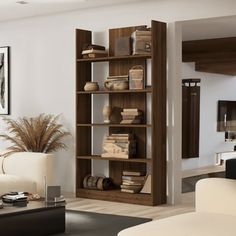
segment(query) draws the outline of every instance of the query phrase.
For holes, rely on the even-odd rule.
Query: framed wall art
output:
[[[10,69],[9,68],[9,47],[0,47],[0,115],[9,115],[10,113],[10,105],[9,96],[10,90],[9,86],[10,86],[9,74]]]

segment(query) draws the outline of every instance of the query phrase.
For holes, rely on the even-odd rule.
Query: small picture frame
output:
[[[10,71],[9,64],[9,47],[0,47],[0,115],[9,115],[10,113],[10,100],[9,96],[10,90],[9,71]]]

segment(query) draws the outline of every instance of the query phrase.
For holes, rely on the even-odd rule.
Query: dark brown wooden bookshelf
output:
[[[116,38],[130,36],[139,26],[111,29],[109,31],[109,56],[101,58],[83,59],[81,54],[84,43],[92,43],[92,31],[76,29],[76,196],[79,197],[122,202],[147,205],[157,205],[166,203],[166,24],[161,22],[151,21],[152,41],[152,51],[150,55],[145,55],[115,56],[114,53],[115,42]],[[102,90],[89,92],[83,90],[85,83],[92,80],[96,82],[96,77],[92,77],[92,63],[107,61],[109,69],[109,76],[128,74],[129,69],[136,65],[142,65],[146,72],[147,59],[151,62],[151,86],[141,90],[132,90],[112,91]],[[135,157],[129,159],[113,158],[103,158],[99,155],[92,155],[92,127],[102,127],[108,129],[108,133],[129,132],[134,133],[137,144],[137,152]],[[105,95],[109,97],[109,103],[112,107],[127,108],[137,108],[143,112],[144,116],[143,124],[125,124],[113,123],[109,124],[97,123],[93,123],[91,117],[92,95],[97,96]],[[151,173],[152,181],[151,190],[151,194],[134,194],[124,193],[120,191],[119,187],[122,181],[122,174],[123,170],[147,171],[147,166]],[[92,190],[83,188],[83,180],[86,175],[91,174],[93,160],[105,160],[109,162],[109,176],[115,185],[115,189],[106,191]],[[146,124],[147,102],[147,97],[148,93],[151,98],[151,124]],[[148,128],[151,132],[151,156],[147,157],[147,132]]]

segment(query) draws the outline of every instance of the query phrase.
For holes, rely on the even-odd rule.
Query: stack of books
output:
[[[133,109],[123,109],[122,113],[121,111],[122,119],[121,124],[140,124],[142,121],[142,112],[139,110],[135,108]]]
[[[137,171],[123,171],[122,182],[121,188],[121,192],[132,193],[139,193],[143,187],[145,181],[146,175],[145,177],[145,172]]]
[[[136,31],[132,33],[131,37],[133,42],[133,55],[142,54],[150,54],[151,52],[151,31],[149,30],[136,30]]]
[[[108,55],[107,51],[106,51],[104,46],[103,46],[92,44],[88,45],[86,45],[83,50],[82,53],[83,58],[95,58],[104,57],[108,56]]]
[[[127,159],[131,157],[136,154],[136,142],[134,139],[134,138],[133,134],[112,134],[108,136],[107,136],[105,140],[104,139],[102,155],[101,156],[105,158],[111,158],[109,157],[116,158],[122,158]]]

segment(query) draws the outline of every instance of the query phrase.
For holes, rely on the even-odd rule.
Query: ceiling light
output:
[[[17,1],[16,3],[24,5],[24,4],[28,4],[28,2],[27,1],[19,0],[21,1]]]

